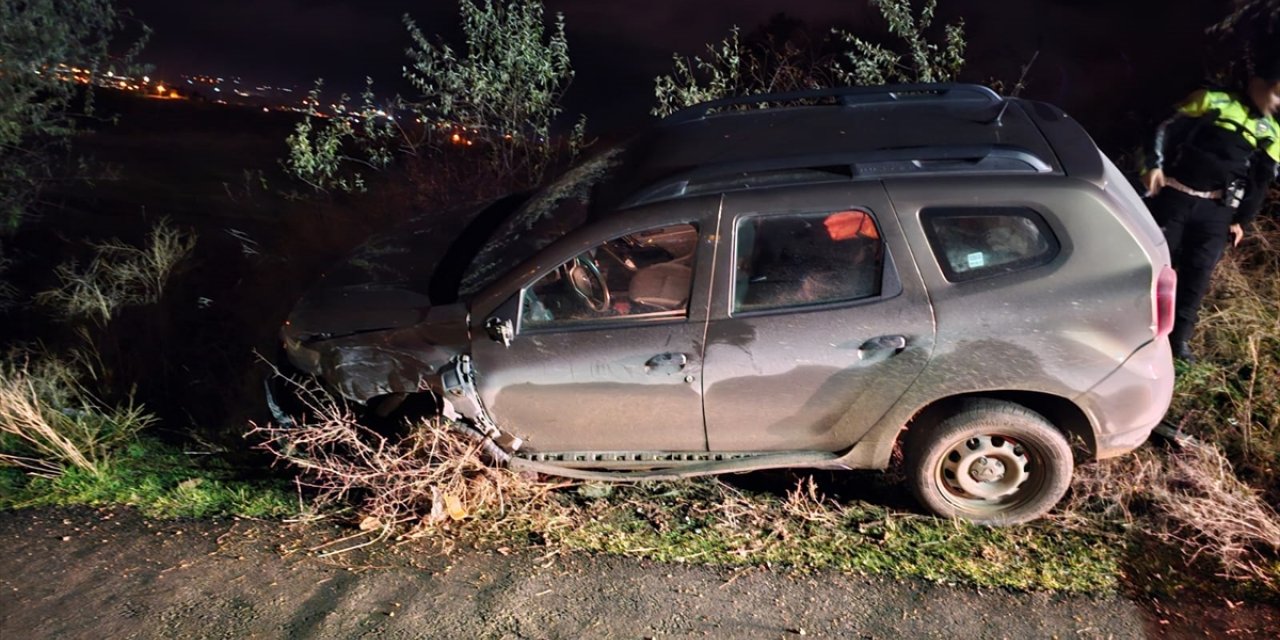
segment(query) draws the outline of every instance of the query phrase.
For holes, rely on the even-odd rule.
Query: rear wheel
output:
[[[1061,499],[1069,486],[1073,469],[1072,452],[1065,438],[1050,422],[1038,413],[1011,402],[984,399],[969,401],[963,409],[934,428],[911,433],[906,448],[906,470],[913,493],[928,510],[940,516],[961,518],[982,524],[1005,525],[1029,521],[1044,515]]]

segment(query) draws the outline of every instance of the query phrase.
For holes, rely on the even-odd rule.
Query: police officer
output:
[[[1280,162],[1280,128],[1274,115],[1280,110],[1280,55],[1261,63],[1243,93],[1202,89],[1192,94],[1177,109],[1174,115],[1160,124],[1146,154],[1147,166],[1141,178],[1153,216],[1164,232],[1178,276],[1175,322],[1170,338],[1175,357],[1188,361],[1195,360],[1188,346],[1212,272],[1228,242],[1238,246],[1248,226],[1261,207]]]

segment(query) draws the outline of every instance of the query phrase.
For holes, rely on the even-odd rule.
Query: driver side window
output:
[[[666,320],[686,317],[693,280],[693,265],[698,237],[696,226],[690,224],[676,224],[641,231],[610,240],[577,256],[526,287],[521,294],[521,328],[528,329],[593,323],[611,320]]]

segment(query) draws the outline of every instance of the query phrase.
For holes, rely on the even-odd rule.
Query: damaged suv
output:
[[[1068,488],[1075,459],[1115,457],[1142,444],[1169,407],[1174,377],[1169,345],[1174,277],[1165,242],[1136,192],[1076,122],[1051,105],[999,96],[982,86],[948,84],[853,88],[721,100],[673,114],[624,144],[601,152],[532,195],[512,196],[464,217],[430,216],[371,241],[322,279],[297,305],[281,333],[290,363],[347,398],[386,413],[411,394],[432,394],[440,410],[482,438],[489,453],[515,467],[586,479],[641,480],[786,467],[825,469],[886,468],[900,451],[912,491],[930,512],[1004,525],[1036,518],[1052,508]],[[740,107],[770,102],[793,106],[746,110]]]

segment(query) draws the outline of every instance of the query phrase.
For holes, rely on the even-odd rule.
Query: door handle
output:
[[[686,354],[682,353],[663,353],[654,356],[645,363],[645,368],[646,372],[657,369],[678,371],[683,369],[688,364],[688,358]]]
[[[885,335],[870,339],[863,343],[859,348],[860,351],[879,351],[892,350],[896,352],[905,349],[907,342],[906,337],[902,335]]]

